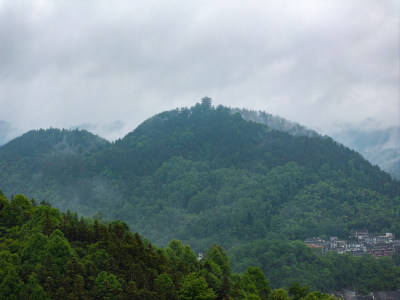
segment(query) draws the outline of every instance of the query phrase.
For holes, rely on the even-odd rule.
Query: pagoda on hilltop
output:
[[[208,108],[206,109],[211,109],[212,103],[212,98],[205,96],[207,97],[205,97],[201,99],[202,101],[201,103],[203,107]]]

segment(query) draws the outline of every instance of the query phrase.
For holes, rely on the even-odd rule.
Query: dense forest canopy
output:
[[[48,205],[37,206],[35,201],[29,201],[24,195],[17,195],[10,201],[0,192],[0,231],[0,299],[186,299],[265,299],[274,293],[260,269],[249,267],[243,275],[232,274],[229,262],[221,247],[212,245],[202,259],[198,259],[190,247],[177,240],[171,241],[165,249],[157,248],[145,240],[137,233],[133,234],[129,232],[129,228],[124,222],[114,221],[105,223],[90,219],[78,218],[77,214],[68,212],[63,214]],[[315,292],[309,296],[318,295],[320,299],[331,299],[328,295]],[[288,291],[278,290],[283,293],[288,297]]]
[[[200,256],[196,255],[190,247],[175,239],[169,242],[165,248],[159,248],[141,237],[138,233],[131,233],[127,224],[120,221],[102,221],[98,219],[83,218],[69,211],[63,213],[44,202],[38,206],[35,200],[28,200],[24,195],[16,195],[9,201],[0,191],[0,299],[271,299],[298,300],[335,299],[326,293],[312,291],[309,287],[292,280],[295,276],[302,277],[300,273],[289,274],[289,266],[279,267],[277,260],[284,259],[297,266],[296,272],[302,272],[316,281],[320,281],[319,285],[341,286],[352,280],[358,289],[365,292],[375,289],[392,289],[398,287],[400,275],[400,257],[396,257],[396,261],[385,259],[381,261],[368,257],[358,259],[343,255],[317,256],[308,248],[299,242],[280,242],[281,250],[272,241],[268,247],[271,253],[258,255],[261,262],[264,258],[268,259],[271,269],[266,275],[274,280],[279,276],[285,279],[286,289],[271,286],[260,268],[247,266],[241,274],[233,273],[230,262],[222,247],[213,244]],[[234,249],[235,256],[241,251],[260,251],[261,247],[257,243],[247,246],[252,249]],[[283,251],[285,255],[278,255],[276,251]]]
[[[359,154],[337,143],[330,138],[312,134],[296,135],[274,129],[262,124],[246,120],[226,107],[213,107],[197,104],[193,107],[164,112],[152,117],[122,139],[112,144],[84,130],[69,131],[56,129],[32,131],[0,147],[0,187],[8,197],[21,192],[39,200],[45,200],[63,211],[70,209],[87,216],[100,215],[109,220],[120,219],[158,246],[167,246],[171,240],[178,239],[190,245],[198,254],[214,243],[224,246],[231,258],[234,271],[242,271],[247,262],[256,263],[266,273],[272,268],[266,261],[261,261],[260,253],[276,253],[269,248],[283,248],[289,256],[299,247],[291,241],[313,236],[332,236],[347,237],[357,228],[367,228],[372,232],[391,232],[400,236],[399,197],[400,184],[376,166],[372,165]],[[295,274],[307,271],[307,263],[315,268],[320,262],[300,259]],[[321,287],[312,276],[304,275],[301,282],[323,289],[333,285],[329,281]],[[274,287],[287,286],[282,274],[272,280]],[[289,260],[281,260],[280,266],[294,269]],[[245,251],[253,242],[258,252]],[[326,262],[326,270],[334,264],[334,256],[331,262]]]

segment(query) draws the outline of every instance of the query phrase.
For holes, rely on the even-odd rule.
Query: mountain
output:
[[[348,128],[339,132],[334,135],[334,138],[344,144],[359,152],[371,162],[380,166],[384,170],[390,173],[395,178],[400,179],[400,127],[392,127],[385,130],[380,130],[366,131]]]
[[[18,189],[38,199],[54,202],[60,207],[74,209],[74,201],[80,202],[76,197],[84,195],[93,176],[89,175],[90,163],[90,158],[93,154],[110,145],[108,141],[83,130],[68,130],[50,129],[46,130],[40,129],[30,131],[4,145],[0,149],[0,175],[1,189],[11,195],[17,193]],[[63,205],[63,197],[69,201]],[[57,190],[62,193],[57,195]]]
[[[261,111],[257,111],[249,110],[245,109],[231,108],[231,113],[236,114],[234,113],[239,113],[245,120],[260,123],[266,125],[271,129],[286,132],[292,135],[297,136],[301,136],[316,137],[320,135],[318,133],[303,126],[297,123],[289,121],[283,118]]]
[[[242,251],[252,243],[257,243],[258,254],[269,253],[270,241],[283,240],[290,244],[294,240],[314,236],[332,236],[347,237],[357,228],[367,228],[372,232],[392,232],[400,236],[399,197],[400,183],[355,152],[329,138],[312,133],[295,135],[252,121],[245,120],[241,115],[221,106],[216,108],[196,103],[194,107],[163,112],[147,120],[122,139],[111,144],[85,131],[45,130],[33,131],[14,140],[0,148],[0,187],[6,195],[23,193],[39,201],[43,199],[63,210],[71,209],[87,215],[97,214],[107,219],[120,219],[126,221],[132,230],[143,234],[151,241],[162,247],[175,238],[191,245],[195,252],[202,251],[214,242],[222,245],[233,258],[233,269],[237,271],[248,262],[254,261],[252,251]],[[292,257],[299,248],[283,245],[282,252]],[[273,284],[279,286],[279,280],[290,278],[287,271],[282,271]],[[296,276],[308,284],[311,280],[305,272]],[[261,266],[265,273],[270,267],[265,259]],[[282,270],[293,268],[289,260]],[[318,287],[318,280],[313,279],[313,284]]]
[[[335,140],[360,153],[373,164],[378,165],[380,168],[389,173],[395,178],[400,179],[400,127],[393,127],[383,130],[363,130],[347,127],[336,133],[332,136]],[[264,124],[273,129],[286,132],[296,136],[302,136],[317,137],[318,133],[303,126],[297,123],[289,121],[281,117],[272,115],[262,111],[255,111],[244,109],[232,108],[231,113],[238,113],[246,120]]]

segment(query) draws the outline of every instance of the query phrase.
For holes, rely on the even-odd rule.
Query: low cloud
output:
[[[188,2],[130,1],[0,1],[0,118],[16,128],[15,136],[31,129],[54,127],[70,128],[80,124],[96,124],[89,126],[95,133],[112,140],[123,136],[149,117],[162,111],[192,105],[206,95],[212,97],[215,104],[266,111],[303,124],[324,134],[332,134],[348,123],[360,129],[371,119],[381,130],[399,125],[400,114],[399,93],[399,1],[345,0],[318,0],[266,2],[252,1],[245,2],[214,1]]]

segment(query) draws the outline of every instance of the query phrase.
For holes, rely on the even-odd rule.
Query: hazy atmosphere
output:
[[[335,134],[346,128],[370,130],[382,130],[399,126],[399,1],[392,0],[278,1],[124,1],[4,1],[0,2],[0,141],[4,142],[31,129],[55,127],[62,128],[84,128],[111,140],[122,137],[146,119],[161,111],[192,105],[206,95],[213,98],[214,104],[265,111],[298,122],[323,134]]]
[[[400,0],[169,0],[0,0],[0,299],[196,299],[275,300],[400,299]]]

